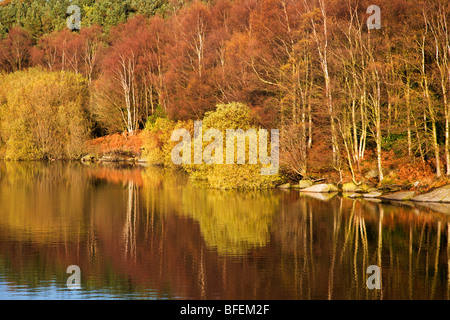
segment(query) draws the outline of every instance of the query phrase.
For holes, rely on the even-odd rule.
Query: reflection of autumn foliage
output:
[[[142,169],[138,167],[132,166],[127,168],[115,167],[99,166],[93,168],[91,167],[87,170],[88,176],[104,180],[110,183],[119,183],[124,185],[131,182],[142,188],[143,183],[142,174]]]
[[[85,290],[103,289],[122,296],[130,293],[147,298],[151,288],[157,296],[173,298],[269,299],[380,298],[380,294],[364,288],[367,264],[381,264],[383,277],[383,299],[446,297],[447,244],[449,217],[427,209],[351,200],[337,197],[324,201],[302,197],[296,192],[244,192],[195,189],[186,184],[186,176],[159,168],[139,170],[123,169],[123,175],[118,174],[119,169],[94,168],[73,164],[68,166],[55,163],[0,163],[0,274],[13,283],[34,287],[44,285],[44,281],[54,279],[64,288],[67,277],[65,270],[69,264],[78,264],[82,271],[82,285]]]
[[[183,195],[183,213],[198,221],[201,232],[208,246],[217,249],[220,254],[245,254],[252,248],[264,247],[269,241],[272,221],[272,217],[276,214],[279,204],[277,195],[269,192],[260,192],[256,191],[237,194],[233,192],[223,191],[199,192],[195,189],[185,188]]]
[[[0,180],[0,212],[2,222],[6,224],[12,233],[22,235],[23,240],[29,239],[37,243],[57,243],[62,240],[74,242],[77,236],[72,231],[77,229],[81,237],[86,231],[86,227],[79,216],[83,211],[83,206],[88,202],[87,195],[88,188],[80,192],[80,187],[84,187],[88,181],[80,165],[74,165],[69,169],[62,163],[49,164],[38,162],[6,162],[4,166],[5,170],[5,178]],[[50,195],[49,190],[53,191]]]

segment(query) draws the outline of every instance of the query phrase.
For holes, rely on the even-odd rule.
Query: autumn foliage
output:
[[[89,135],[89,114],[87,108],[88,97],[86,83],[82,77],[69,72],[59,73],[43,71],[39,69],[29,69],[0,77],[0,136],[3,141],[4,154],[7,159],[20,160],[78,158],[84,152],[84,144]]]
[[[50,71],[70,71],[87,79],[92,131],[95,137],[127,131],[129,136],[144,128],[149,118],[160,109],[170,121],[202,119],[206,112],[214,110],[216,105],[237,102],[248,105],[255,123],[267,129],[280,128],[282,167],[296,178],[320,174],[323,170],[336,172],[338,179],[360,181],[364,175],[366,161],[370,158],[378,173],[378,182],[383,181],[386,175],[390,151],[419,167],[424,165],[437,176],[450,175],[450,60],[449,1],[418,1],[412,5],[406,0],[382,0],[377,3],[381,10],[381,29],[369,30],[366,24],[370,2],[363,0],[340,1],[332,0],[303,1],[299,0],[247,0],[126,2],[120,7],[103,1],[84,1],[81,30],[72,32],[61,26],[58,8],[48,3],[49,20],[33,21],[34,26],[18,18],[16,22],[0,17],[0,66],[4,72],[13,72],[38,65]],[[22,12],[18,2],[14,0],[0,8],[1,12]]]

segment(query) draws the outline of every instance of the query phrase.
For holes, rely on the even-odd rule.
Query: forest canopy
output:
[[[77,1],[41,0],[4,0],[0,6],[0,68],[9,78],[20,78],[28,68],[41,68],[30,72],[54,78],[53,72],[62,72],[76,83],[79,76],[85,78],[88,97],[86,131],[96,136],[125,131],[132,134],[142,129],[158,114],[171,121],[198,120],[221,104],[242,103],[249,107],[252,119],[259,127],[280,129],[280,161],[284,170],[294,177],[305,177],[321,170],[336,171],[341,178],[347,174],[355,181],[361,180],[364,172],[364,160],[373,159],[379,182],[385,180],[387,158],[403,158],[407,164],[433,171],[437,177],[450,174],[450,32],[448,26],[450,8],[448,0],[423,1],[391,0],[368,1],[364,0],[221,0],[211,1],[153,0],[81,0]],[[66,9],[72,3],[81,8],[81,30],[69,30],[66,25]],[[366,22],[371,14],[365,11],[374,3],[381,9],[381,29],[368,29]],[[3,145],[13,138],[12,131],[2,128]]]

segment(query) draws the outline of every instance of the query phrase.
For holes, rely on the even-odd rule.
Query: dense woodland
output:
[[[226,0],[207,1],[155,0],[98,1],[13,0],[1,2],[0,11],[0,65],[4,77],[31,67],[33,74],[58,72],[73,73],[84,80],[73,78],[71,85],[77,87],[82,80],[88,96],[72,94],[79,105],[75,108],[93,137],[123,131],[133,134],[142,129],[157,117],[166,117],[172,121],[200,119],[219,104],[239,102],[248,106],[257,125],[268,129],[279,128],[281,135],[281,163],[285,171],[297,176],[308,176],[320,169],[337,172],[341,179],[346,173],[356,181],[362,179],[363,162],[370,158],[377,169],[378,181],[384,181],[386,154],[432,171],[436,177],[450,175],[450,35],[449,25],[450,5],[448,0],[418,1],[396,0],[359,1],[351,0]],[[9,97],[12,90],[3,90],[0,102],[0,144],[7,145],[11,138],[5,128],[6,106],[19,99]],[[71,3],[81,7],[81,30],[70,31],[66,25],[66,9]],[[366,22],[370,14],[365,12],[371,3],[381,7],[381,29],[368,30]],[[58,99],[48,105],[67,105]],[[38,141],[39,132],[28,138]]]

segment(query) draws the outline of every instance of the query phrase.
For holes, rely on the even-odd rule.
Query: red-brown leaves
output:
[[[15,71],[20,70],[29,66],[30,65],[31,55],[32,39],[30,34],[25,30],[19,27],[15,27],[10,30],[6,39],[0,42],[0,63],[3,70],[10,71]]]

